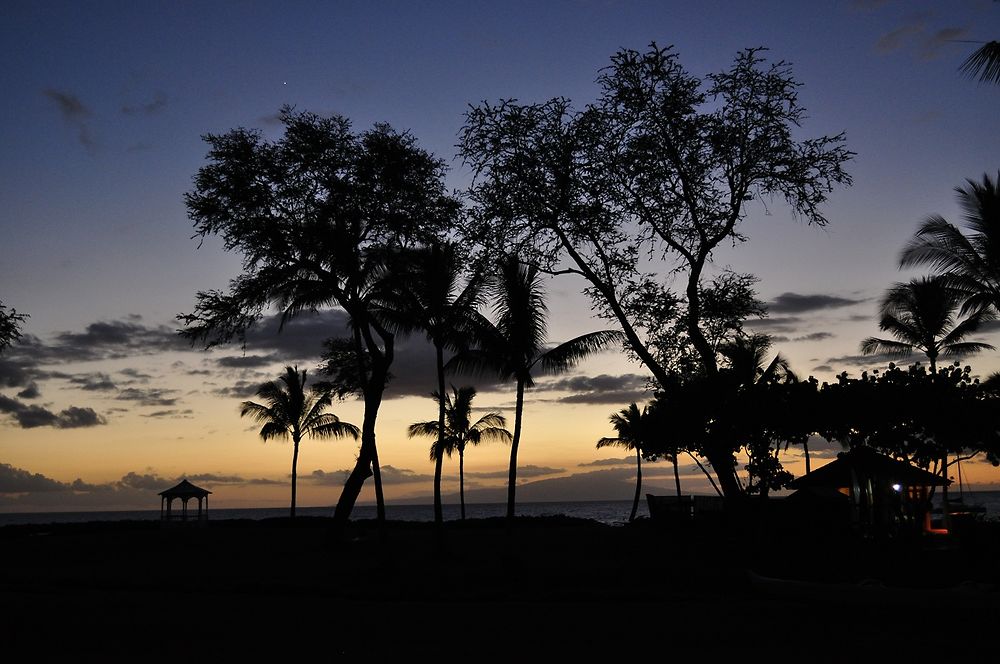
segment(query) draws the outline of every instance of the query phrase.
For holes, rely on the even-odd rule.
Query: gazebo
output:
[[[951,481],[903,461],[897,460],[864,447],[859,447],[846,452],[841,452],[834,461],[791,482],[789,487],[798,490],[788,498],[794,501],[825,502],[841,500],[848,506],[851,522],[862,530],[868,532],[895,532],[906,524],[931,532],[929,495],[931,487],[948,485]]]
[[[191,484],[187,479],[183,479],[179,484],[158,494],[161,496],[161,520],[166,521],[178,520],[183,521],[193,520],[202,521],[207,520],[208,510],[208,496],[212,492]],[[193,498],[197,498],[198,505],[197,516],[189,516],[188,501]],[[175,499],[180,499],[182,504],[181,512],[177,514],[172,511],[172,504]]]

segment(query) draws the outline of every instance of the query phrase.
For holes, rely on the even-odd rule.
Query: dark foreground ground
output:
[[[870,661],[875,653],[932,655],[992,662],[1000,642],[1000,528],[994,524],[977,525],[958,540],[901,544],[864,542],[816,530],[809,533],[751,527],[665,527],[647,522],[620,527],[560,518],[525,519],[508,529],[500,519],[448,524],[442,533],[427,523],[354,523],[340,539],[331,538],[329,520],[308,518],[295,521],[216,521],[202,528],[161,528],[158,523],[129,522],[0,527],[0,656],[5,661],[175,661],[288,660],[351,661],[434,657],[443,661],[508,658],[515,661],[545,658],[622,661],[650,657],[669,662],[682,655],[712,662],[720,652],[748,661]]]

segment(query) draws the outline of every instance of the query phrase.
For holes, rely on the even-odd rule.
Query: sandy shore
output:
[[[82,655],[84,659],[160,661],[197,653],[199,659],[302,655],[320,647],[323,660],[355,661],[373,653],[383,657],[432,653],[446,660],[548,653],[562,655],[627,657],[641,648],[706,655],[714,651],[789,654],[809,648],[811,661],[850,661],[859,653],[889,647],[903,653],[938,648],[971,652],[991,640],[998,608],[997,528],[986,526],[966,538],[965,546],[904,547],[853,542],[817,534],[759,532],[754,529],[667,529],[648,523],[616,528],[591,522],[557,518],[525,519],[509,530],[500,519],[449,524],[440,534],[431,524],[394,522],[381,531],[373,522],[353,523],[342,539],[332,540],[327,519],[306,518],[295,521],[216,521],[203,528],[160,528],[158,523],[130,522],[0,528],[0,595],[4,601],[3,641],[9,652]]]

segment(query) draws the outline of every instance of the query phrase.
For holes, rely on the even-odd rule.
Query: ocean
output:
[[[621,525],[627,522],[632,503],[630,500],[618,501],[590,501],[518,503],[517,514],[521,516],[547,516],[560,515],[588,519],[611,525]],[[50,512],[0,514],[0,526],[24,524],[77,523],[93,521],[158,520],[160,516],[159,510],[130,511]],[[211,509],[208,517],[213,520],[242,519],[257,520],[288,516],[288,507],[275,508]],[[386,506],[386,519],[405,521],[433,521],[433,505],[395,505],[390,502]],[[986,518],[994,520],[1000,519],[1000,491],[967,492],[965,494],[965,503],[986,506]],[[506,503],[466,504],[466,518],[484,518],[505,516]],[[297,507],[297,514],[303,516],[333,516],[333,506]],[[352,520],[374,519],[376,514],[375,505],[357,505],[352,514]],[[459,505],[445,504],[443,508],[445,520],[457,520],[461,517]],[[646,501],[641,500],[637,516],[648,516]]]
[[[518,503],[517,514],[521,516],[542,516],[561,515],[590,519],[612,525],[626,523],[633,501],[597,501]],[[0,515],[0,525],[63,523],[76,523],[92,521],[159,520],[160,510],[117,511],[10,513]],[[210,508],[209,520],[242,519],[256,520],[288,516],[288,507],[234,509]],[[396,505],[389,502],[386,506],[386,519],[405,521],[433,521],[433,505]],[[506,512],[506,503],[466,504],[466,518],[503,517]],[[333,516],[333,506],[313,507],[299,507],[295,510],[298,516]],[[352,512],[352,520],[376,519],[375,505],[357,505]],[[458,520],[460,516],[460,505],[445,504],[443,510],[445,520]],[[638,516],[649,515],[644,499],[639,506]]]

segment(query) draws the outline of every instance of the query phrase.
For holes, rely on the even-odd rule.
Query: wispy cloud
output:
[[[134,104],[126,104],[121,107],[121,112],[126,115],[153,115],[162,111],[166,108],[168,101],[167,96],[162,92],[156,92],[152,100],[145,102]]]
[[[60,114],[64,121],[76,131],[78,141],[88,152],[93,152],[97,147],[89,122],[93,112],[74,93],[49,88],[43,91],[43,95],[51,101]]]

